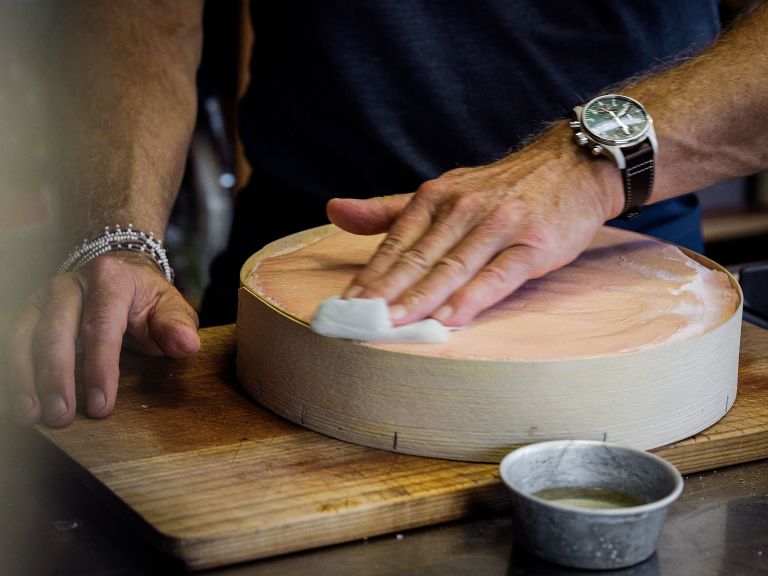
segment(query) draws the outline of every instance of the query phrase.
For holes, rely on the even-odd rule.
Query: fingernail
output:
[[[88,392],[87,401],[87,412],[90,417],[96,415],[102,411],[106,404],[106,398],[102,388],[93,388]]]
[[[389,308],[389,315],[392,320],[398,320],[402,318],[406,315],[407,311],[406,307],[400,304],[395,304]]]
[[[363,293],[364,289],[362,286],[353,285],[348,288],[345,294],[345,298],[354,298],[358,296]]]
[[[59,395],[55,394],[51,394],[45,398],[43,405],[43,410],[46,420],[50,422],[57,420],[67,412],[67,406],[65,400]]]
[[[432,316],[432,318],[437,320],[441,322],[445,322],[452,316],[454,311],[452,306],[448,305],[444,305],[435,312]]]
[[[29,395],[25,394],[19,394],[16,398],[14,408],[17,419],[22,419],[34,408],[35,402]]]

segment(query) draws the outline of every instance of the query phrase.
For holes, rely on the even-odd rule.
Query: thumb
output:
[[[151,338],[165,355],[176,358],[184,358],[196,353],[200,347],[200,340],[197,332],[198,326],[198,318],[194,310],[178,291],[171,289],[161,295],[150,314],[148,321],[149,334]]]
[[[411,193],[362,199],[356,199],[336,198],[329,201],[326,208],[327,214],[330,221],[347,232],[363,235],[371,235],[386,232],[412,197]]]

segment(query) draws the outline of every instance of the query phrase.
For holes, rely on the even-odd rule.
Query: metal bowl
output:
[[[661,458],[640,450],[594,441],[567,440],[546,442],[528,445],[509,453],[500,463],[500,476],[512,493],[514,521],[517,541],[536,556],[557,564],[585,569],[616,569],[640,563],[650,557],[656,550],[668,507],[682,492],[684,480],[676,468]]]

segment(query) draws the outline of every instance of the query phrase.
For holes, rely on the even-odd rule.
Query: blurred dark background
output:
[[[197,306],[207,279],[210,261],[226,242],[233,198],[248,176],[248,167],[240,152],[237,136],[237,101],[248,80],[247,66],[252,38],[246,1],[235,2],[207,2],[205,13],[205,38],[203,58],[199,74],[200,102],[197,128],[192,144],[187,172],[166,242],[172,254],[179,286],[192,303]],[[700,193],[704,211],[704,228],[707,255],[716,261],[735,270],[741,263],[768,259],[768,175],[760,175],[724,183]],[[735,18],[748,2],[732,0],[722,3],[722,18],[726,25]]]

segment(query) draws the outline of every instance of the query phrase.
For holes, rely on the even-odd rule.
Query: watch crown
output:
[[[596,145],[591,149],[591,153],[596,156],[598,156],[602,153],[603,149],[604,148],[600,145]]]
[[[570,121],[569,124],[572,129],[577,129],[581,128],[581,123],[578,121]]]
[[[574,135],[574,140],[579,146],[583,146],[587,145],[588,141],[588,139],[583,132],[576,132]]]

